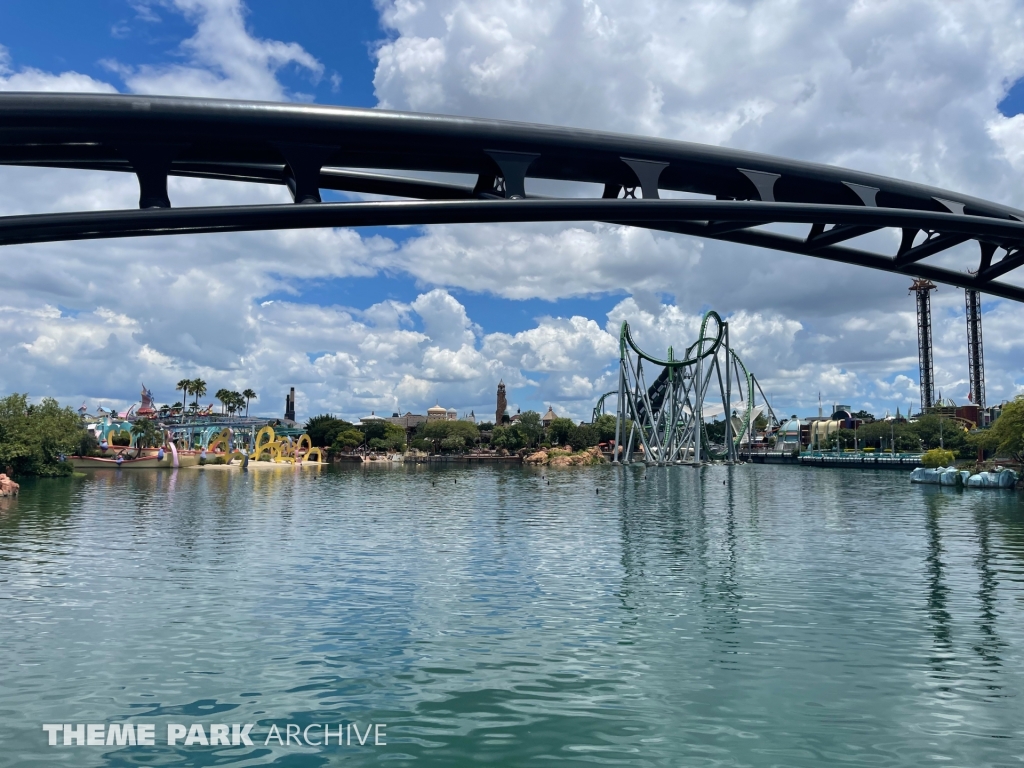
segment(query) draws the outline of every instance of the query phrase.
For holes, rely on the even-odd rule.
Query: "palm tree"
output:
[[[198,400],[200,396],[205,396],[207,392],[206,383],[203,379],[198,378],[191,380],[190,390],[195,396],[194,409],[198,411]]]
[[[131,429],[132,435],[136,437],[136,444],[138,448],[151,447],[156,447],[161,444],[164,438],[163,432],[159,428],[155,422],[149,419],[140,419],[134,423]]]
[[[182,415],[185,409],[184,403],[187,402],[187,398],[191,391],[192,380],[188,379],[182,379],[176,384],[175,391],[179,390],[183,391],[182,406]]]
[[[221,402],[222,408],[222,412],[223,414],[230,399],[231,392],[225,388],[221,388],[216,392],[215,397],[217,400]]]
[[[246,388],[241,394],[245,399],[246,418],[248,417],[249,409],[249,401],[252,399],[258,399],[256,392],[250,388]]]

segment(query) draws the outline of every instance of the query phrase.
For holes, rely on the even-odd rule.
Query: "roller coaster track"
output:
[[[743,396],[744,408],[740,426],[732,435],[733,455],[751,426],[756,381],[737,354],[727,344],[728,326],[715,311],[708,311],[703,315],[698,340],[687,348],[683,358],[676,359],[670,346],[667,359],[658,358],[644,351],[634,340],[627,323],[623,322],[620,332],[620,376],[625,377],[619,387],[628,402],[617,405],[620,418],[627,410],[641,430],[651,429],[658,423],[664,430],[665,424],[662,412],[669,391],[678,399],[682,391],[682,399],[669,409],[680,420],[678,425],[670,425],[669,432],[694,418],[698,418],[703,454],[710,455],[710,441],[701,415],[713,364],[723,396],[724,418],[731,419],[725,389],[716,356],[726,348],[725,366],[734,366],[737,390]],[[643,381],[642,375],[643,361],[661,367],[661,372],[652,384],[646,388],[644,397],[629,392],[630,387],[640,387]],[[621,394],[617,391],[604,394],[594,407],[594,421],[598,417],[608,396]],[[702,404],[688,413],[678,409],[679,405],[691,406],[690,396]],[[701,373],[700,364],[709,361],[706,377]],[[707,328],[712,320],[715,324],[715,334],[709,334]],[[631,351],[636,357],[636,364],[627,358]],[[687,387],[683,378],[689,378],[693,384]],[[678,448],[672,448],[672,453],[678,453]]]
[[[929,279],[1023,302],[1024,287],[1001,279],[1024,264],[1024,211],[942,189],[841,168],[692,143],[511,122],[313,105],[100,94],[4,93],[0,95],[0,164],[135,174],[140,187],[139,210],[77,211],[0,217],[0,245],[106,238],[284,229],[499,222],[598,221],[745,244]],[[166,180],[173,176],[285,185],[296,204],[172,208]],[[601,197],[544,198],[526,192],[529,178],[596,185]],[[850,241],[886,228],[897,230],[899,245],[893,254],[849,247]],[[953,267],[925,261],[967,242],[977,242],[979,258]],[[406,199],[384,202],[321,202],[323,189]],[[765,230],[771,224],[808,224],[804,237]],[[421,177],[441,173],[466,175],[473,183],[455,184]],[[697,199],[660,199],[661,191],[702,196]]]

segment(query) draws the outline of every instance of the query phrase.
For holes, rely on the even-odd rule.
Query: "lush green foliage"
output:
[[[975,445],[991,451],[1000,456],[1024,457],[1024,395],[1018,395],[1015,399],[1004,406],[1001,415],[992,424],[990,428],[981,431],[971,436],[971,443]]]
[[[838,442],[844,449],[862,448],[889,449],[895,444],[896,452],[914,452],[942,447],[964,459],[971,458],[976,452],[969,442],[967,433],[956,421],[935,415],[927,415],[914,422],[894,422],[878,421],[861,425],[857,430],[841,429],[831,434],[823,441],[822,448],[828,450],[835,448]]]
[[[568,444],[572,447],[574,451],[578,451],[598,445],[599,439],[599,432],[593,425],[585,424],[580,425],[574,425],[568,436]]]
[[[335,451],[351,450],[363,444],[365,437],[363,433],[354,427],[349,427],[335,434],[329,447]]]
[[[361,428],[368,446],[375,450],[399,451],[404,449],[406,438],[405,430],[400,426],[384,421],[373,421]]]
[[[523,434],[518,430],[510,426],[495,426],[492,431],[491,444],[494,448],[504,449],[510,452],[514,452],[525,446],[525,442]]]
[[[926,467],[933,468],[951,466],[955,460],[955,455],[953,451],[940,448],[935,448],[925,452],[922,457],[922,464]]]
[[[242,398],[244,398],[245,404],[245,414],[248,418],[249,407],[250,400],[258,399],[257,393],[250,388],[245,388],[241,393]]]
[[[329,414],[321,414],[308,420],[304,428],[313,446],[322,448],[334,445],[336,439],[340,433],[355,429],[352,424]],[[362,435],[356,445],[362,442]]]
[[[514,426],[521,434],[526,447],[530,447],[534,446],[539,442],[543,435],[543,428],[541,420],[541,415],[535,411],[529,410],[522,413]]]
[[[548,428],[548,436],[552,445],[556,445],[563,446],[568,444],[570,432],[574,429],[576,425],[570,418],[560,417],[553,420]]]
[[[149,419],[141,419],[134,423],[131,429],[132,436],[136,438],[136,445],[140,447],[158,447],[163,444],[164,438],[163,432],[159,428],[155,422]]]
[[[215,393],[215,398],[222,403],[222,412],[226,411],[231,414],[233,414],[240,410],[243,406],[247,406],[247,399],[243,393],[222,388]],[[248,393],[252,390],[246,390]]]
[[[109,433],[109,444],[114,446],[123,447],[131,446],[131,435],[129,431],[121,430],[121,431]]]
[[[717,444],[724,444],[726,428],[726,421],[723,419],[710,422],[705,422],[705,431],[710,442]]]
[[[616,417],[611,414],[602,414],[593,425],[597,431],[600,442],[605,442],[614,441],[615,435]]]
[[[466,421],[435,421],[421,424],[417,434],[419,438],[431,442],[434,446],[449,451],[459,451],[472,446],[479,438],[479,430],[474,423]]]
[[[60,460],[62,454],[71,455],[82,442],[84,432],[78,415],[69,407],[61,408],[57,401],[51,398],[44,398],[39,405],[29,405],[27,395],[13,394],[0,400],[0,472],[9,466],[15,475],[57,476],[70,474],[72,470],[71,464]]]

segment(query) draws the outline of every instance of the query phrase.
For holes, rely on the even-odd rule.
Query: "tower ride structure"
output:
[[[921,412],[923,413],[934,406],[934,380],[930,296],[930,292],[936,289],[936,285],[928,279],[915,279],[909,290],[916,294],[917,321],[919,356],[919,378],[921,397]]]
[[[985,396],[984,364],[982,338],[981,295],[979,291],[971,289],[966,289],[966,314],[968,337],[968,355],[970,390],[970,398],[973,404],[978,407],[978,426],[984,426]]]
[[[638,460],[657,465],[688,463],[698,465],[712,458],[723,458],[730,462],[738,459],[740,443],[751,443],[753,419],[765,409],[772,420],[776,421],[762,392],[763,407],[755,408],[754,393],[761,388],[730,346],[728,325],[716,312],[710,311],[703,316],[698,340],[686,348],[683,358],[676,358],[671,346],[666,359],[657,358],[641,350],[632,337],[628,323],[624,322],[620,332],[620,370],[617,400],[614,463],[629,463]],[[717,415],[719,405],[725,421],[724,453],[714,457],[705,422],[706,415]]]

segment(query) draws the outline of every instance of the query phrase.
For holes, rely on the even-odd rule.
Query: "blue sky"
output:
[[[418,410],[434,403],[487,413],[498,377],[509,383],[513,405],[584,417],[613,374],[615,328],[627,318],[652,350],[689,343],[700,312],[712,306],[733,318],[751,365],[785,412],[816,412],[817,395],[881,412],[917,402],[913,307],[902,278],[732,246],[586,226],[543,225],[381,230],[316,236],[179,238],[176,242],[10,249],[18,265],[0,296],[0,329],[13,328],[12,342],[0,352],[0,388],[106,404],[131,402],[142,379],[164,400],[175,377],[200,375],[219,385],[266,390],[269,415],[289,385],[299,387],[301,415],[327,410],[353,417],[398,406]],[[762,0],[752,3],[531,1],[505,7],[474,0],[429,3],[311,2],[292,4],[254,0],[105,0],[87,3],[9,1],[0,6],[0,88],[42,87],[78,72],[75,88],[210,95],[314,100],[319,103],[499,117],[655,135],[752,149],[911,178],[1020,206],[1021,124],[1011,118],[1024,112],[1024,54],[1004,29],[1022,10],[1016,1],[950,6],[915,0],[900,8]],[[1003,337],[1021,321],[1017,306],[996,300],[985,304],[990,401],[1024,389],[1019,346]],[[937,380],[945,393],[966,397],[962,292],[942,288],[936,295]],[[167,288],[144,303],[90,286],[96,253],[110,254],[112,275],[153,264],[148,280]],[[54,189],[118,206],[132,190],[83,175],[70,186],[55,176],[31,188],[45,206]],[[890,45],[892,33],[933,8],[954,16],[963,33],[929,20],[903,48]],[[57,290],[30,265],[42,252],[61,262],[68,284]],[[278,42],[294,45],[281,63],[255,53],[237,63],[221,50],[267,50]],[[177,194],[197,202],[221,202],[220,188],[183,185]],[[216,306],[202,292],[226,270],[245,278],[225,280]],[[266,263],[253,270],[243,259],[242,250],[265,252]],[[299,339],[295,324],[334,329]],[[91,374],[70,362],[76,355],[95,358]],[[8,188],[25,185],[19,171],[6,171]],[[13,193],[0,206],[21,211]],[[205,272],[212,261],[226,265],[218,275]]]

